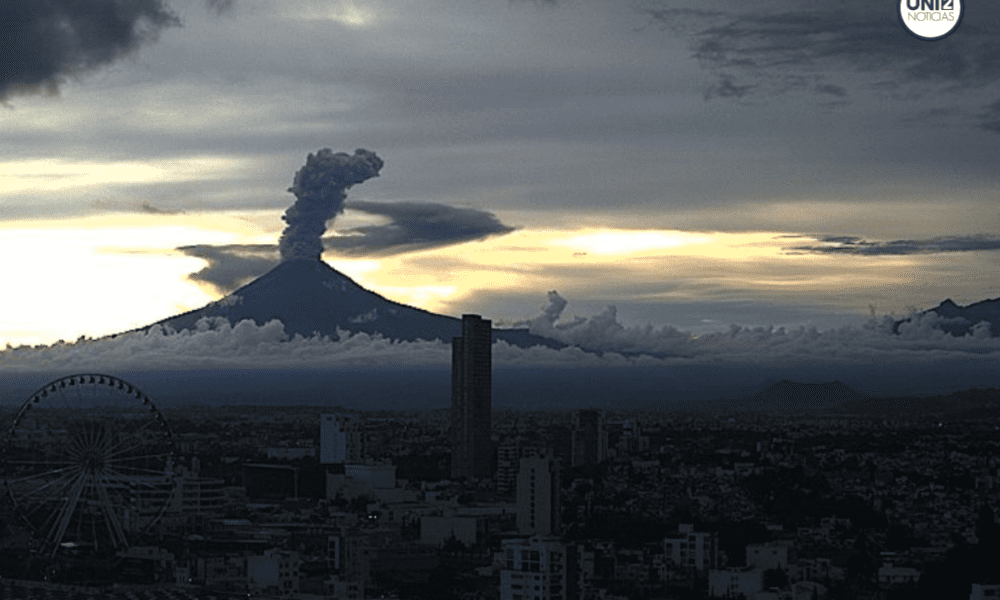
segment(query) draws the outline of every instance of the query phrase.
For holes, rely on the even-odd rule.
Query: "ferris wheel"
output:
[[[133,385],[110,375],[78,374],[52,381],[29,396],[21,405],[14,418],[3,447],[2,460],[4,484],[18,514],[30,526],[40,550],[52,558],[62,549],[81,547],[97,553],[110,553],[129,547],[161,518],[174,497],[174,446],[170,427],[150,398]]]

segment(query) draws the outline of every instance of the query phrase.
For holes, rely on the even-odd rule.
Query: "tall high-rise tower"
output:
[[[608,448],[608,434],[605,428],[605,417],[603,411],[595,410],[578,410],[573,412],[572,448],[571,465],[575,467],[586,465],[596,465],[606,460]]]
[[[453,338],[451,414],[452,478],[464,477],[489,478],[492,453],[491,430],[491,393],[492,389],[491,338],[491,321],[482,319],[479,315],[462,315],[462,336]]]

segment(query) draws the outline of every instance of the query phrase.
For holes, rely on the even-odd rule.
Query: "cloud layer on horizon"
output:
[[[642,9],[653,24],[688,38],[692,56],[715,75],[718,80],[706,89],[705,99],[720,98],[742,101],[799,92],[832,107],[851,102],[861,92],[871,92],[896,101],[928,101],[936,106],[929,110],[908,111],[922,123],[959,118],[963,123],[996,133],[1000,72],[993,67],[1000,58],[995,42],[995,30],[1000,21],[1000,11],[992,4],[963,5],[963,20],[955,34],[934,42],[931,52],[927,43],[908,34],[899,22],[896,8],[858,0],[827,4],[776,0],[736,9],[716,4],[696,9],[654,4]]]
[[[385,255],[444,246],[476,240],[512,232],[514,228],[504,224],[491,212],[469,207],[456,207],[438,203],[353,201],[346,203],[346,208],[390,219],[386,224],[362,226],[346,230],[340,236],[330,236],[324,239],[324,247],[348,255]]]
[[[891,335],[894,319],[889,316],[874,318],[861,326],[834,328],[823,330],[813,327],[786,328],[730,326],[728,330],[695,336],[670,326],[624,326],[618,320],[616,307],[608,306],[602,313],[589,317],[577,317],[565,322],[559,322],[568,302],[553,290],[540,315],[529,321],[516,324],[529,327],[532,333],[587,348],[618,352],[667,354],[694,360],[767,362],[771,360],[793,362],[809,357],[837,361],[867,360],[874,358],[892,361],[927,358],[933,351],[984,353],[1000,352],[1000,338],[991,338],[989,323],[976,324],[967,336],[955,337],[940,329],[943,319],[935,313],[911,315],[909,322],[901,324],[897,335]]]
[[[836,329],[753,327],[732,326],[725,330],[696,336],[672,327],[625,326],[618,322],[615,307],[608,307],[602,314],[558,322],[567,302],[555,292],[550,292],[549,303],[538,317],[526,323],[532,332],[574,345],[560,350],[538,347],[524,349],[497,341],[492,356],[496,365],[532,367],[681,367],[695,365],[752,365],[780,368],[819,363],[832,366],[870,368],[873,364],[896,365],[929,370],[945,369],[948,363],[975,360],[1000,364],[1000,338],[990,337],[988,325],[977,325],[967,336],[955,337],[939,329],[942,319],[935,314],[915,315],[910,322],[900,324],[898,336],[893,334],[890,316],[854,327]],[[8,348],[0,353],[0,367],[9,372],[54,372],[239,368],[323,368],[335,366],[409,366],[448,365],[451,357],[450,345],[441,341],[398,342],[371,335],[342,333],[339,339],[287,337],[279,320],[260,325],[245,321],[232,325],[220,318],[200,320],[196,330],[174,332],[155,325],[148,331],[47,346]],[[581,350],[579,346],[600,350],[601,354]],[[653,352],[661,357],[640,354]]]
[[[818,238],[817,241],[828,245],[821,246],[809,245],[792,247],[787,250],[819,254],[845,254],[869,256],[925,254],[952,252],[993,251],[1000,250],[1000,236],[984,234],[969,236],[943,236],[922,240],[905,240],[871,241],[855,236],[827,236]]]
[[[384,256],[457,244],[513,232],[515,228],[505,225],[491,212],[468,207],[456,207],[438,203],[353,201],[345,203],[345,208],[374,216],[389,218],[387,223],[354,227],[322,239],[325,249],[347,256]],[[219,245],[199,244],[177,247],[182,253],[206,260],[209,264],[188,277],[192,280],[209,284],[222,293],[228,293],[273,268],[279,261],[277,244],[239,244]]]
[[[278,244],[236,244],[220,245],[198,244],[178,247],[177,249],[186,255],[206,260],[209,264],[188,276],[190,280],[209,284],[223,294],[234,290],[256,277],[265,273],[279,263]]]

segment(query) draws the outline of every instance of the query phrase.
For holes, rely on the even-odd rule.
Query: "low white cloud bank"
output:
[[[443,364],[450,356],[450,348],[439,342],[396,342],[373,336],[343,332],[338,340],[321,337],[287,336],[282,323],[275,319],[261,326],[248,319],[232,325],[222,317],[200,319],[195,330],[174,331],[157,325],[144,332],[127,333],[113,337],[44,346],[10,348],[0,353],[0,364],[6,369],[29,371],[137,370],[288,367],[319,367],[333,365],[371,364]]]
[[[593,350],[675,357],[666,363],[680,358],[702,362],[777,363],[823,360],[839,361],[894,360],[928,360],[971,353],[979,355],[1000,354],[1000,338],[990,337],[990,324],[984,321],[973,326],[967,335],[956,337],[940,328],[947,320],[932,312],[911,315],[910,321],[901,323],[897,334],[893,333],[894,318],[886,316],[853,326],[822,330],[812,327],[787,328],[781,327],[745,327],[733,324],[725,331],[696,335],[668,326],[624,326],[618,321],[616,308],[610,305],[602,313],[589,317],[576,317],[567,321],[559,321],[568,302],[553,290],[539,316],[516,325],[529,328],[532,333]]]
[[[278,319],[259,326],[249,319],[232,325],[222,317],[202,318],[195,330],[174,331],[157,325],[144,332],[127,333],[112,338],[82,339],[72,343],[59,343],[48,346],[23,346],[0,351],[0,367],[6,371],[76,372],[93,370],[112,372],[143,370],[234,368],[319,368],[339,366],[418,366],[451,365],[451,344],[440,341],[393,341],[377,335],[340,331],[339,338],[288,336]],[[622,366],[636,362],[611,352],[601,355],[574,348],[557,350],[541,347],[523,349],[500,341],[494,345],[494,363],[515,365]]]
[[[541,315],[525,323],[534,333],[562,341],[572,346],[558,350],[543,347],[521,348],[497,341],[492,352],[497,366],[606,367],[666,367],[694,365],[755,365],[779,367],[808,363],[873,365],[904,362],[942,365],[971,358],[1000,362],[1000,338],[990,337],[988,324],[977,325],[966,336],[956,337],[939,329],[942,319],[934,313],[915,316],[894,334],[890,317],[840,329],[745,327],[733,325],[726,330],[697,336],[671,327],[627,327],[618,322],[614,306],[589,318],[579,317],[560,323],[567,301],[552,291]],[[340,333],[340,338],[288,336],[277,319],[260,326],[248,320],[232,325],[221,318],[202,319],[195,330],[175,331],[156,326],[146,331],[48,346],[23,346],[0,351],[0,368],[7,372],[61,372],[233,368],[323,368],[339,366],[427,366],[451,364],[450,344],[440,341],[395,342],[376,335]]]

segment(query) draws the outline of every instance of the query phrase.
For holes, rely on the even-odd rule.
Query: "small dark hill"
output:
[[[282,322],[288,335],[298,334],[308,337],[317,333],[337,339],[339,329],[357,333],[379,334],[388,339],[412,341],[419,339],[450,342],[452,338],[461,334],[461,320],[391,301],[363,288],[348,277],[319,260],[286,260],[270,271],[220,300],[199,309],[161,320],[140,330],[147,330],[154,325],[168,326],[178,331],[193,329],[202,317],[222,317],[233,325],[248,318],[261,325],[276,318]],[[493,329],[493,339],[524,347],[540,345],[556,348],[564,347],[563,343],[531,334],[525,329]]]
[[[1000,418],[1000,388],[972,388],[943,395],[936,395],[921,397],[904,397],[872,398],[861,401],[853,401],[831,408],[829,412],[833,414],[845,414],[864,417],[919,419],[927,418],[953,420],[995,420]]]

